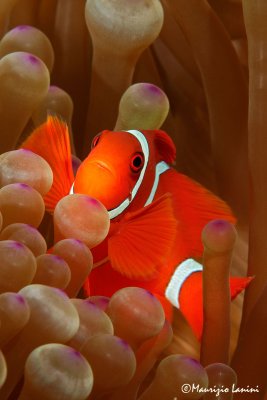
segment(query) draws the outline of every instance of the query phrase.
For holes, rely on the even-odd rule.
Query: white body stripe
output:
[[[165,295],[172,305],[178,308],[180,307],[179,301],[179,297],[182,286],[185,281],[192,273],[202,271],[204,267],[199,263],[192,259],[187,259],[178,266],[173,274],[169,283],[165,291]]]
[[[155,170],[155,177],[152,189],[151,188],[151,192],[145,204],[145,206],[149,205],[154,199],[155,194],[158,186],[159,180],[159,178],[161,174],[171,168],[169,166],[166,162],[162,161],[157,164]]]
[[[69,194],[74,194],[74,181],[73,183],[70,190]]]

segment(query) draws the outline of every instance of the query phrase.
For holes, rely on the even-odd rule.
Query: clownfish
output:
[[[110,297],[115,292],[123,287],[136,286],[149,290],[162,302],[167,319],[172,320],[173,306],[180,309],[192,328],[197,337],[201,337],[203,321],[202,282],[202,266],[200,261],[203,251],[201,232],[205,225],[213,219],[223,219],[235,224],[235,218],[227,204],[202,186],[174,169],[176,149],[170,137],[163,130],[133,130],[116,132],[105,130],[94,138],[89,155],[80,165],[74,178],[68,130],[67,125],[59,119],[49,115],[47,122],[37,128],[21,146],[42,156],[51,166],[54,176],[52,188],[44,198],[47,210],[52,213],[57,203],[62,197],[74,193],[86,194],[99,200],[107,208],[110,219],[110,228],[107,238],[99,245],[92,249],[95,266],[84,286],[87,295],[101,295]],[[230,277],[231,299],[235,298],[249,283],[250,278]]]

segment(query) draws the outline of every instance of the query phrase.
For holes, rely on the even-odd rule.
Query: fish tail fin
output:
[[[178,266],[169,284],[165,293],[166,296],[173,305],[180,309],[187,320],[198,340],[201,339],[203,327],[203,292],[201,264],[198,263],[193,260],[189,259]],[[230,287],[231,300],[232,300],[247,287],[253,278],[251,277],[230,277],[229,283]]]
[[[83,285],[83,289],[85,297],[89,297],[90,295],[90,284],[89,277],[87,277]]]
[[[31,135],[22,143],[21,148],[28,149],[44,158],[50,166],[53,172],[53,183],[51,189],[44,197],[46,208],[50,213],[53,213],[55,206],[61,198],[69,194],[74,178],[72,166],[72,161],[68,128],[65,122],[58,118],[50,115],[47,119],[47,121],[35,129]]]
[[[230,286],[231,300],[233,300],[247,287],[254,278],[255,277],[230,277]]]

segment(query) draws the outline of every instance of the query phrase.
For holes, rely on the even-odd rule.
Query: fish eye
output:
[[[94,137],[92,141],[91,148],[92,150],[97,145],[100,139],[101,134],[100,133],[98,134]]]
[[[144,155],[141,153],[135,153],[132,158],[130,163],[130,167],[133,172],[137,172],[140,171],[144,164]]]

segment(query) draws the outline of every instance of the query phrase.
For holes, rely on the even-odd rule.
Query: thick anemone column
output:
[[[267,142],[266,130],[267,122],[266,104],[267,98],[267,27],[266,23],[267,13],[267,2],[258,0],[252,1],[243,0],[244,14],[248,40],[249,66],[249,155],[250,181],[250,227],[249,250],[249,264],[248,271],[250,275],[255,275],[255,278],[250,287],[247,294],[245,313],[249,314],[267,281],[267,268],[266,264],[267,254],[266,240],[267,240],[266,230],[267,212],[266,204],[267,190],[266,178],[267,174],[267,162],[266,158]]]

